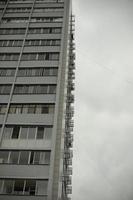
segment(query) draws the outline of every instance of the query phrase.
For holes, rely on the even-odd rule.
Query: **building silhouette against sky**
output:
[[[73,93],[74,87],[74,71],[75,65],[74,61],[75,57],[74,51],[74,20],[71,9],[71,0],[0,0],[0,127],[1,131],[0,138],[0,200],[67,200],[71,199],[72,188],[71,183],[72,168],[73,116],[74,112],[73,107],[74,97]]]

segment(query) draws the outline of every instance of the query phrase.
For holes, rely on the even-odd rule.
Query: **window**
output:
[[[12,194],[13,192],[13,187],[14,181],[12,180],[5,180],[4,183],[4,185],[2,193],[7,194]]]
[[[0,61],[17,61],[19,58],[19,53],[0,53]]]
[[[55,39],[51,40],[47,39],[48,40],[26,40],[25,42],[25,46],[59,46],[60,44],[60,40],[59,39]]]
[[[26,7],[22,8],[20,7],[16,7],[18,8],[8,8],[6,9],[6,13],[10,13],[23,12],[30,12],[31,8],[30,7]]]
[[[60,17],[32,17],[31,20],[31,22],[62,22],[62,19],[64,18]]]
[[[56,92],[56,85],[16,85],[14,89],[14,94],[55,94]]]
[[[43,180],[27,179],[0,179],[0,192],[1,194],[16,195],[27,195],[32,196],[47,195],[47,191],[48,181],[47,179]]]
[[[12,151],[10,155],[9,163],[12,164],[18,164],[19,155],[19,151]]]
[[[21,59],[23,61],[40,60],[59,60],[59,53],[49,52],[44,53],[46,52],[42,53],[23,53]],[[5,58],[1,57],[3,58],[0,57],[0,59],[4,60],[3,59]]]
[[[0,32],[0,34],[3,35],[8,35],[21,34],[25,34],[25,30],[27,29],[23,28],[10,28],[2,29],[1,27]]]
[[[8,153],[9,155],[8,151],[0,151],[0,164],[3,164],[8,163]]]
[[[54,113],[54,104],[36,104],[38,105],[34,104],[11,104],[9,109],[9,113],[12,114],[20,114],[24,113],[31,114],[47,114],[52,113],[50,114]]]
[[[33,165],[49,165],[50,163],[50,156],[51,152],[49,151],[24,151],[26,150],[21,151],[15,150],[16,151],[1,150],[0,153],[0,164],[9,164],[26,165],[30,164]]]
[[[58,12],[63,11],[63,7],[46,7],[44,8],[34,8],[34,12],[40,12],[38,13],[43,12]]]
[[[39,195],[46,195],[47,193],[48,181],[47,180],[45,181],[37,181],[36,188],[36,194]]]
[[[9,68],[0,68],[0,76],[14,76],[15,74],[15,68],[7,69]]]
[[[50,126],[7,126],[4,128],[3,139],[11,139],[16,140],[20,139],[31,140],[35,139],[39,140],[43,139],[47,140],[51,140],[52,134],[52,127]]]
[[[24,165],[28,164],[29,156],[29,151],[23,151],[21,152],[20,153],[20,157],[19,162],[20,166],[22,163],[23,165],[26,164]]]
[[[28,132],[28,128],[26,127],[21,127],[21,130],[20,139],[27,139]]]
[[[52,27],[48,27],[50,28],[29,28],[28,31],[29,34],[60,34],[61,32],[61,28],[56,27],[58,28]]]
[[[23,40],[0,40],[0,47],[17,47],[22,46],[22,44]]]
[[[24,17],[26,18],[22,17],[20,18],[3,18],[2,21],[4,23],[17,23],[24,22],[28,22],[28,18]]]
[[[36,181],[34,180],[28,180],[26,183],[25,190],[25,194],[28,195],[35,195],[36,183]]]
[[[12,85],[0,85],[0,94],[10,94],[11,86]]]
[[[44,137],[44,127],[38,127],[37,132],[37,139],[43,139]]]
[[[36,129],[35,127],[31,128],[33,127],[29,128],[28,137],[28,139],[35,139]]]
[[[24,180],[15,180],[14,189],[14,194],[18,195],[22,195],[23,193],[24,184]]]
[[[6,105],[2,104],[0,106],[0,115],[3,114],[7,113],[6,112]]]
[[[12,139],[18,139],[19,137],[20,127],[16,126],[13,128],[12,137]]]

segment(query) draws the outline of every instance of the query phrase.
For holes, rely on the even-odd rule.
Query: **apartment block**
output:
[[[74,71],[75,70],[74,17],[72,14],[72,4],[71,0],[0,0],[0,200],[70,200],[72,191],[72,161],[73,153],[72,149],[73,145],[73,120],[74,110],[73,106],[74,100],[74,80],[75,76]]]

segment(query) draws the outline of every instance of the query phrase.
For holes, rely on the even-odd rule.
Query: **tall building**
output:
[[[71,199],[71,194],[72,190],[71,185],[72,165],[73,119],[73,107],[74,97],[73,93],[74,87],[74,71],[75,65],[74,60],[75,56],[74,51],[74,20],[71,9],[71,0],[0,0],[0,127],[1,131],[0,138],[0,200],[67,200]]]

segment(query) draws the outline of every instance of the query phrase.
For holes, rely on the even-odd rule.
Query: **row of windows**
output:
[[[46,3],[62,3],[65,1],[63,0],[36,0],[36,2],[38,2],[41,3],[39,2]],[[32,0],[10,0],[9,3],[23,3],[24,2],[25,3],[29,3],[34,1]],[[6,2],[6,1],[5,0],[5,2]],[[3,4],[4,4],[4,3],[3,2]]]
[[[43,140],[50,141],[52,136],[52,127],[50,126],[6,126],[4,129],[3,135],[3,139],[24,140]]]
[[[43,40],[26,40],[24,46],[59,46],[60,44],[60,40],[58,39],[45,39]],[[15,47],[22,46],[23,42],[23,40],[0,40],[0,47]]]
[[[62,19],[64,18],[60,17],[35,17],[37,18],[33,17],[35,18],[31,18],[30,22],[62,22]],[[7,22],[16,23],[25,22],[29,22],[29,18],[23,17],[19,17],[17,18],[3,18],[2,21],[4,23],[9,23]]]
[[[31,165],[37,165],[46,164],[50,164],[50,151],[20,151],[16,150],[12,151],[4,150],[5,151],[0,151],[0,164],[13,164],[26,165],[30,164]]]
[[[45,53],[39,52],[41,53],[23,53],[21,59],[21,61],[25,61],[36,60],[59,60],[59,53],[51,52],[45,52],[47,53],[43,52]],[[0,53],[0,61],[18,61],[19,59],[20,54],[18,53]]]
[[[54,104],[11,104],[10,108],[9,109],[9,113],[12,114],[53,114],[54,112]],[[0,114],[5,114],[6,110],[6,106],[5,104],[1,104],[0,107]]]
[[[63,7],[46,7],[44,8],[34,8],[33,12],[40,12],[38,13],[44,12],[42,13],[47,12],[56,12],[63,11]],[[8,8],[6,9],[6,13],[11,13],[14,12],[12,13],[19,12],[30,12],[31,11],[31,7],[26,7],[24,8],[20,7],[18,8]]]
[[[14,89],[14,94],[55,94],[56,92],[56,85],[16,85]]]
[[[56,92],[56,85],[15,85],[13,94],[55,94]],[[11,89],[11,85],[0,85],[0,94],[10,94]]]
[[[40,67],[42,68],[19,68],[18,71],[17,76],[21,77],[30,76],[57,76],[58,72],[58,68],[51,68],[53,67],[44,68]],[[15,74],[15,68],[10,68],[12,69],[6,68],[0,68],[0,76],[14,76]]]
[[[27,179],[0,179],[0,194],[17,195],[26,195],[31,196],[29,195],[34,196],[43,195],[47,195],[47,192],[48,180],[43,180]]]
[[[61,28],[49,27],[47,28],[29,28],[28,30],[28,34],[57,34],[61,33]],[[24,28],[10,28],[2,29],[1,27],[0,32],[0,34],[3,35],[19,34],[25,34],[26,29]]]

